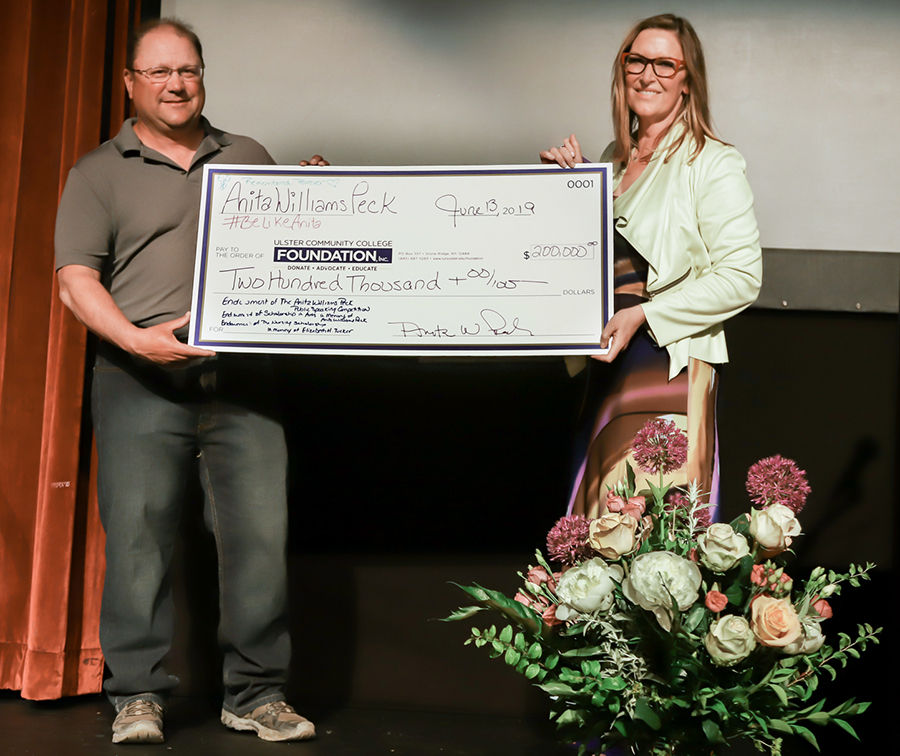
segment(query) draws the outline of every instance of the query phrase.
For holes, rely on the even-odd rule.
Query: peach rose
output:
[[[762,595],[754,599],[751,606],[751,627],[760,644],[771,647],[784,647],[792,643],[800,637],[802,631],[800,621],[792,605],[784,599],[777,599]]]
[[[634,550],[638,540],[636,533],[640,521],[628,514],[621,512],[606,512],[598,519],[591,521],[588,541],[592,548],[607,559],[616,559]]]

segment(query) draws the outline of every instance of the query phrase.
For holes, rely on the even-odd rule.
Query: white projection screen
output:
[[[596,0],[162,0],[161,12],[194,24],[204,44],[208,96],[206,114],[219,127],[258,138],[280,163],[292,164],[317,152],[342,165],[533,164],[539,151],[576,132],[587,156],[597,159],[610,138],[609,87],[612,60],[623,35],[635,20],[661,12],[673,12],[691,19],[707,52],[713,118],[719,134],[741,151],[747,162],[764,248],[900,252],[900,3],[895,0],[685,0],[667,3]]]

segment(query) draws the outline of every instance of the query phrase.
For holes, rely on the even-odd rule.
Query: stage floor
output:
[[[0,753],[12,756],[71,756],[81,753],[133,756],[175,754],[190,756],[271,756],[289,744],[265,743],[249,733],[232,732],[220,724],[213,702],[175,697],[166,716],[166,744],[150,746],[111,744],[112,707],[101,696],[87,696],[53,702],[26,702],[13,693],[0,691]],[[304,756],[538,756],[571,756],[576,750],[559,747],[547,722],[504,717],[353,708],[326,711],[301,711],[316,723],[318,738],[289,745]]]

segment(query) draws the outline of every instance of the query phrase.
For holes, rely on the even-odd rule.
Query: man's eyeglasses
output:
[[[203,76],[204,67],[200,66],[187,66],[182,68],[174,69],[163,67],[156,67],[145,69],[133,69],[133,72],[143,75],[152,82],[157,83],[166,83],[173,73],[177,73],[184,81],[190,82],[199,81]]]
[[[622,66],[626,74],[638,75],[643,73],[647,65],[650,64],[655,75],[660,78],[671,78],[675,76],[679,70],[686,68],[683,60],[663,57],[659,58],[649,59],[637,54],[629,52],[624,52],[621,57]]]

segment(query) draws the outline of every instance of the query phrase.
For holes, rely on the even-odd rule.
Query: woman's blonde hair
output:
[[[621,54],[629,52],[637,36],[643,31],[649,29],[661,29],[675,33],[683,51],[688,91],[683,97],[679,114],[686,122],[686,129],[669,148],[665,160],[669,160],[688,136],[693,138],[694,150],[689,159],[693,160],[703,148],[706,138],[717,139],[712,128],[709,110],[707,80],[705,61],[701,43],[693,27],[686,19],[670,14],[662,14],[639,21],[627,34],[619,50],[613,67],[612,102],[613,125],[615,134],[615,151],[612,160],[627,164],[637,143],[638,117],[628,106],[625,96],[625,75]]]

